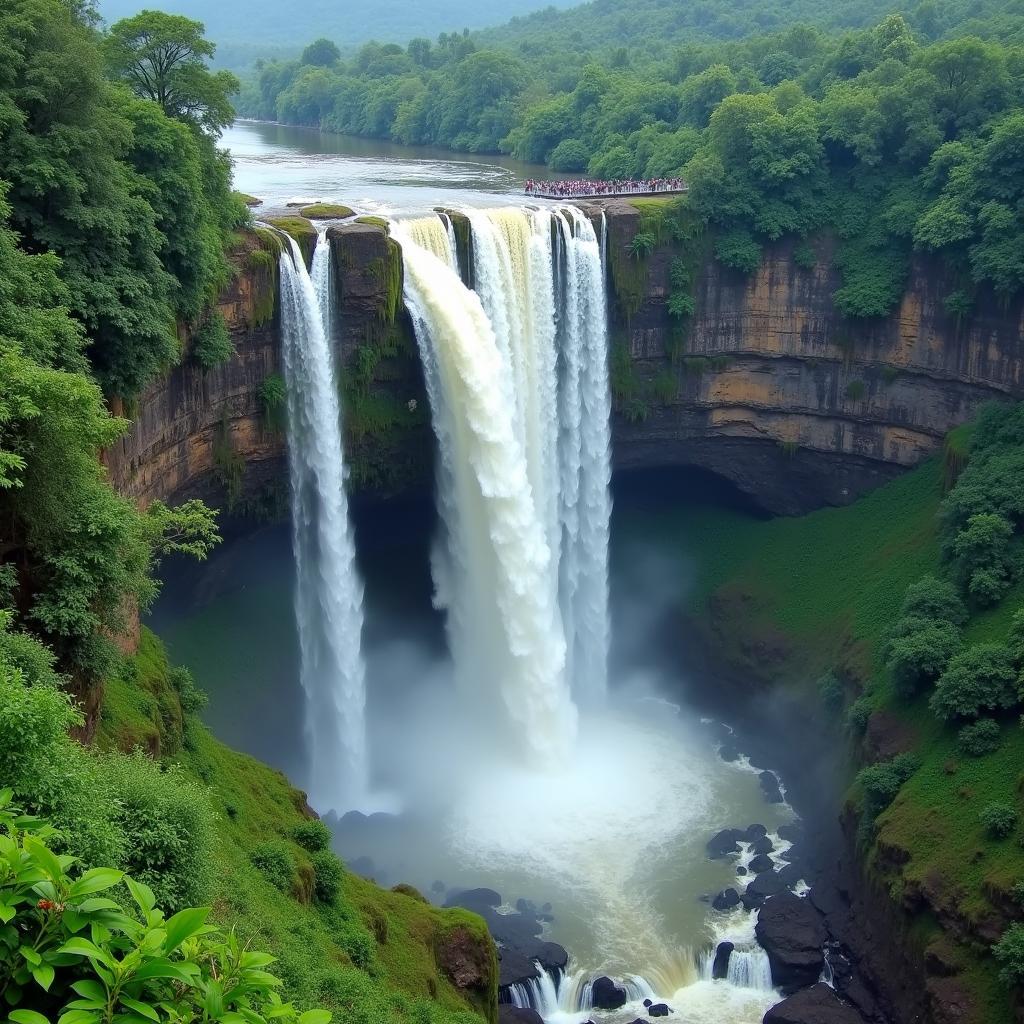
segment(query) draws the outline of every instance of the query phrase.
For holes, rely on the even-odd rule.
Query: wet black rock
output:
[[[722,911],[727,911],[739,905],[741,901],[740,896],[735,888],[729,887],[718,893],[714,898],[712,905],[715,910]]]
[[[749,870],[758,875],[768,872],[774,871],[775,867],[774,863],[768,854],[760,854],[752,858],[749,864]]]
[[[768,1010],[763,1019],[764,1024],[862,1024],[862,1018],[853,1008],[843,1003],[829,986],[822,983],[818,983],[800,991],[772,1007]]]
[[[786,885],[776,872],[766,872],[757,876],[747,887],[741,897],[744,906],[749,910],[760,906],[769,897],[782,892],[786,890]]]
[[[781,867],[778,872],[779,877],[787,887],[791,887],[795,885],[803,879],[803,870],[799,864],[786,864]]]
[[[531,959],[512,949],[503,948],[498,950],[499,966],[499,988],[504,988],[511,985],[524,983],[539,977],[539,972],[535,964]]]
[[[724,829],[713,836],[707,843],[708,856],[712,859],[720,859],[730,854],[739,852],[738,842],[746,840],[745,832],[738,829]]]
[[[756,855],[761,855],[771,853],[774,849],[774,845],[771,839],[767,835],[759,838],[751,843],[751,851]]]
[[[519,898],[516,902],[515,907],[518,912],[525,915],[530,915],[536,917],[537,912],[535,904],[531,901],[524,898]]]
[[[521,1008],[506,1004],[500,1004],[498,1008],[498,1024],[544,1024],[543,1019],[537,1011],[531,1008]]]
[[[446,908],[459,907],[479,912],[486,909],[500,906],[502,901],[500,894],[490,888],[476,888],[472,889],[460,890],[450,893],[444,905]]]
[[[767,828],[761,824],[751,824],[745,831],[743,837],[744,841],[752,843],[767,836]]]
[[[643,1005],[646,1007],[650,1007],[653,1003],[653,1000],[649,998],[645,998],[643,1001]]]
[[[667,1004],[663,1003],[652,1004],[648,1009],[648,1014],[652,1017],[665,1017],[673,1012]]]
[[[559,972],[564,970],[568,961],[568,952],[560,944],[552,942],[540,943],[540,947],[535,958],[548,972]]]
[[[592,1004],[595,1009],[610,1010],[621,1008],[627,1000],[627,994],[625,989],[606,976],[596,978],[592,985]]]
[[[797,822],[780,825],[776,831],[779,838],[785,841],[793,843],[801,841],[804,837],[804,830],[802,824]]]
[[[743,866],[737,866],[736,870],[736,874],[741,877],[748,875],[748,869]]]
[[[543,924],[535,918],[519,914],[500,914],[491,907],[470,906],[469,908],[481,914],[486,922],[493,938],[503,945],[516,949],[524,949],[534,944],[537,937],[542,934]],[[465,906],[461,903],[457,903],[458,906]]]
[[[821,914],[808,900],[800,898],[789,892],[783,892],[769,897],[761,908],[755,929],[757,940],[767,953],[771,968],[773,984],[788,991],[814,984],[820,976],[824,963],[823,947],[828,936]]]
[[[776,804],[784,801],[778,778],[773,771],[766,770],[759,773],[759,779],[761,787],[765,800],[769,803]]]
[[[712,969],[712,976],[714,980],[719,980],[727,978],[730,958],[735,947],[733,942],[725,941],[718,944],[715,953]]]

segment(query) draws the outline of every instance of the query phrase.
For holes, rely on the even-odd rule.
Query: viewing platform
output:
[[[566,192],[537,189],[524,191],[527,197],[558,201],[597,200],[605,200],[639,198],[651,198],[668,197],[682,195],[688,193],[688,185],[679,188],[618,190],[606,192],[600,191]]]

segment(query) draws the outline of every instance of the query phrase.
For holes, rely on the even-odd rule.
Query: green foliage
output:
[[[999,747],[1000,731],[998,724],[992,719],[984,718],[964,726],[959,730],[957,738],[957,746],[959,751],[966,756],[975,757],[981,757],[992,752]]]
[[[1017,673],[1008,649],[1003,644],[985,643],[973,646],[953,657],[937,684],[929,704],[938,717],[946,721],[977,718],[982,711],[1006,710],[1015,706],[1019,698],[1016,686]]]
[[[952,585],[947,581],[928,574],[908,587],[901,609],[901,617],[908,618],[934,619],[962,626],[967,620],[967,611]]]
[[[905,617],[895,625],[886,650],[886,662],[892,673],[897,693],[904,698],[910,698],[938,678],[945,670],[951,658],[958,653],[962,645],[961,633],[958,627],[945,620]]]
[[[1024,983],[1024,924],[1014,922],[1003,934],[999,941],[992,948],[992,954],[1000,965],[999,977],[1008,986],[1018,987]]]
[[[280,840],[268,840],[255,847],[250,854],[251,863],[279,890],[288,892],[291,888],[296,874],[296,865],[294,857],[287,844]]]
[[[793,259],[797,266],[805,270],[812,270],[817,266],[818,258],[812,246],[805,240],[798,243],[795,247],[793,253]]]
[[[869,698],[861,696],[848,709],[846,721],[849,728],[856,734],[862,734],[866,729],[869,720],[874,708]]]
[[[311,859],[314,871],[314,896],[318,902],[330,904],[336,901],[341,890],[344,874],[343,866],[337,857],[328,849],[320,849],[313,852]]]
[[[866,826],[871,824],[883,810],[890,805],[901,788],[920,766],[920,760],[915,754],[906,753],[884,762],[880,762],[861,769],[857,775],[857,782],[863,793],[863,821]]]
[[[714,248],[715,256],[720,262],[745,274],[753,274],[760,267],[762,248],[750,233],[742,230],[732,230],[717,237]]]
[[[630,254],[636,259],[641,259],[645,258],[651,254],[657,245],[657,240],[655,234],[648,232],[639,232],[633,238],[629,244]]]
[[[169,507],[163,501],[155,500],[146,507],[143,522],[143,535],[148,544],[153,559],[158,563],[161,558],[172,553],[189,555],[199,561],[204,561],[210,553],[222,540],[217,530],[218,511],[209,509],[200,499],[190,499],[179,506]]]
[[[344,219],[354,216],[354,211],[349,207],[341,204],[323,203],[317,203],[300,209],[301,216],[308,219]]]
[[[841,711],[845,698],[845,689],[839,676],[833,671],[829,671],[818,681],[818,692],[825,709],[831,714],[837,714]]]
[[[23,816],[10,809],[11,789],[0,791],[0,903],[4,927],[0,933],[0,986],[17,1024],[37,1024],[53,1017],[82,1024],[105,1024],[128,1019],[147,1020],[159,1024],[199,1018],[212,1021],[246,1020],[259,1024],[271,1019],[293,1024],[329,1024],[332,1015],[322,1009],[300,1014],[276,994],[282,981],[265,971],[274,957],[246,949],[233,933],[224,934],[206,923],[210,908],[185,908],[167,918],[150,887],[112,868],[98,867],[79,873],[73,857],[56,855],[47,843],[56,835],[45,820]],[[131,898],[130,910],[104,895],[122,882]]]
[[[858,401],[862,399],[866,392],[866,386],[863,380],[857,379],[849,382],[846,387],[845,392],[846,397],[853,401]]]
[[[285,428],[287,391],[285,380],[281,374],[269,374],[261,383],[258,390],[264,419],[268,429],[275,433],[283,433]]]
[[[987,834],[992,838],[1003,839],[1009,836],[1015,829],[1018,819],[1018,814],[1015,808],[1004,802],[993,802],[986,805],[979,814],[979,819]]]
[[[965,527],[952,539],[951,552],[961,585],[972,600],[982,606],[994,605],[1005,595],[1019,573],[1019,560],[1011,545],[1014,532],[1012,524],[1000,514],[980,513],[969,517]]]
[[[292,839],[304,849],[312,853],[329,850],[331,842],[331,833],[328,827],[319,819],[310,819],[294,827],[291,832]]]
[[[191,353],[199,365],[206,371],[229,360],[234,353],[234,348],[223,316],[219,311],[215,310],[197,326],[191,340]]]

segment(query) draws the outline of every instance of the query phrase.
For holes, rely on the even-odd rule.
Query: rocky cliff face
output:
[[[942,300],[956,287],[941,268],[924,259],[914,264],[902,303],[891,317],[867,322],[846,320],[831,301],[840,283],[827,240],[816,244],[814,266],[798,266],[791,244],[767,248],[759,271],[748,277],[705,257],[698,265],[692,293],[693,315],[678,320],[670,314],[672,260],[688,257],[674,244],[659,245],[647,258],[633,256],[632,244],[641,227],[640,214],[626,203],[612,203],[607,210],[611,264],[619,267],[619,294],[613,317],[613,379],[616,384],[615,458],[618,466],[697,465],[722,474],[771,512],[796,513],[825,504],[844,504],[938,450],[949,429],[971,418],[981,401],[1019,393],[1024,373],[1024,301],[1005,309],[990,296],[980,296],[975,315],[960,322],[946,311]],[[621,279],[638,271],[643,275],[639,301],[623,302]]]
[[[726,477],[770,512],[797,513],[826,504],[844,504],[938,450],[948,429],[970,418],[981,401],[1020,393],[1024,376],[1024,302],[1005,309],[982,295],[974,315],[960,321],[945,311],[943,300],[954,287],[942,270],[924,260],[914,265],[901,307],[890,317],[870,322],[846,321],[831,301],[839,282],[827,240],[817,244],[813,267],[784,243],[767,250],[759,271],[748,277],[668,241],[637,259],[633,243],[642,226],[640,211],[622,201],[605,205],[612,284],[612,378],[615,395],[614,454],[617,467],[700,466]],[[275,266],[252,239],[235,257],[240,272],[220,303],[237,349],[231,361],[206,373],[187,359],[142,397],[131,433],[107,457],[113,480],[122,491],[143,501],[197,496],[245,508],[280,509],[285,477],[284,440],[260,397],[263,381],[279,372]],[[401,301],[401,251],[379,223],[348,222],[330,229],[340,315],[336,349],[341,360],[349,464],[354,488],[381,494],[430,485],[432,444],[428,410],[412,328]],[[692,314],[681,319],[671,314],[673,260],[693,265]]]

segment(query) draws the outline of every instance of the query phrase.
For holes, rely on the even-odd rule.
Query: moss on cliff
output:
[[[285,996],[305,1005],[320,1003],[335,1011],[336,1017],[359,1024],[388,1020],[411,1024],[480,1024],[496,1017],[497,964],[483,920],[465,911],[442,911],[397,892],[388,892],[344,870],[335,898],[325,902],[315,899],[316,859],[296,838],[296,829],[310,820],[304,797],[282,774],[219,743],[196,718],[185,711],[173,684],[174,672],[158,639],[144,629],[139,653],[107,687],[97,743],[108,749],[133,749],[149,737],[173,735],[174,762],[207,787],[218,818],[215,856],[217,885],[213,915],[218,923],[235,928],[243,942],[255,941],[278,956],[277,972],[286,982]],[[270,844],[286,852],[293,883],[280,889],[259,867],[259,852]],[[452,935],[464,935],[459,962],[466,984],[458,989],[451,979]]]
[[[341,204],[317,203],[305,207],[300,210],[301,216],[310,219],[344,219],[354,216],[354,211],[349,207]]]

